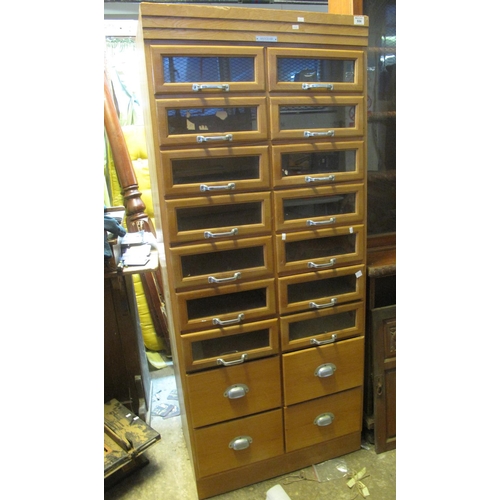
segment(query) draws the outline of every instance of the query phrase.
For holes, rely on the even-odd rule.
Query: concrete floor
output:
[[[353,453],[282,476],[213,497],[214,500],[265,500],[267,491],[274,486],[280,484],[290,499],[313,500],[327,499],[344,500],[351,500],[364,498],[355,488],[351,489],[347,486],[347,479],[343,476],[346,471],[356,473],[366,466],[366,475],[362,482],[369,490],[369,500],[396,500],[396,450],[376,455],[373,446],[363,442],[362,449]],[[127,477],[104,493],[105,500],[198,500],[194,478],[183,435],[179,416],[166,417],[151,415],[150,426],[161,434],[161,439],[143,454],[150,461],[146,466]],[[176,389],[172,366],[166,368],[152,372],[152,399],[151,410],[153,414],[164,404],[178,404],[171,398]]]

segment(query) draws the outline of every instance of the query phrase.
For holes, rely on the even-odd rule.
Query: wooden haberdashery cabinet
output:
[[[152,186],[172,348],[184,433],[193,465],[200,500],[355,451],[361,444],[364,381],[366,258],[366,58],[368,38],[368,17],[239,7],[144,3],[140,5],[138,41],[143,59],[144,96]]]

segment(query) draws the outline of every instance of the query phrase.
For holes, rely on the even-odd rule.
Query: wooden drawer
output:
[[[277,354],[279,350],[279,328],[277,319],[269,320],[219,328],[214,328],[201,332],[181,335],[182,350],[187,372],[209,368],[222,367],[226,364],[233,365],[245,363],[249,360]]]
[[[193,427],[200,427],[280,407],[281,403],[281,374],[279,357],[273,357],[233,366],[187,375],[187,396],[189,400],[190,413]]]
[[[364,299],[365,291],[365,280],[364,265],[359,265],[332,270],[309,273],[279,278],[278,282],[279,296],[279,310],[281,314],[312,310],[324,309],[334,307],[338,304]]]
[[[176,289],[189,287],[216,286],[230,282],[239,282],[265,278],[273,276],[274,270],[274,264],[272,238],[270,237],[246,238],[229,241],[216,241],[212,243],[206,243],[172,248],[170,252],[172,259],[172,278]]]
[[[201,95],[217,93],[228,94],[233,92],[250,91],[263,91],[265,86],[264,77],[264,47],[218,46],[210,45],[155,45],[150,48],[153,76],[153,86],[156,94],[169,94],[190,93],[196,95]]]
[[[332,344],[320,346],[290,353],[284,354],[283,359],[284,397],[285,405],[289,405],[331,394],[355,387],[363,385],[364,351],[364,337],[357,337]]]
[[[314,49],[280,48],[269,47],[267,50],[269,90],[274,91],[282,91],[300,93],[317,93],[362,92],[364,87],[364,77],[365,71],[363,50],[336,50]]]
[[[341,138],[363,136],[365,127],[365,105],[363,96],[319,96],[270,97],[270,106],[271,139],[301,140],[305,142],[315,141],[319,138]]]
[[[289,452],[352,433],[361,431],[362,421],[362,388],[358,387],[353,389],[292,406],[284,408],[286,452]]]
[[[362,180],[364,175],[364,143],[360,141],[350,141],[336,142],[316,142],[304,144],[292,144],[272,146],[272,161],[273,181],[274,187],[306,187],[350,181],[349,182]]]
[[[264,233],[271,233],[271,193],[248,193],[233,195],[221,195],[210,197],[191,198],[166,201],[167,213],[167,230],[171,243],[182,243],[196,241],[210,241],[218,239],[234,239],[243,236],[251,236]]]
[[[365,327],[365,306],[364,301],[334,306],[323,310],[318,310],[280,317],[281,342],[283,351],[288,351],[313,345],[322,345],[349,338],[364,335]]]
[[[266,97],[229,97],[225,98],[211,97],[197,99],[193,98],[179,99],[159,99],[155,101],[158,124],[158,143],[162,146],[196,145],[200,146],[227,145],[236,142],[266,140],[267,134]]]
[[[191,196],[231,193],[270,188],[268,146],[253,147],[246,147],[176,150],[160,151],[164,189],[166,196]]]
[[[286,274],[302,272],[308,272],[315,270],[330,269],[363,261],[365,245],[364,225],[354,225],[356,226],[322,229],[317,230],[313,232],[309,231],[283,233],[275,236],[277,255],[277,269],[280,274]]]
[[[327,227],[334,227],[363,222],[365,206],[364,184],[347,184],[345,185],[328,186],[280,191],[274,191],[276,227],[277,231],[302,230],[308,229],[315,230]]]
[[[282,410],[280,409],[194,430],[194,439],[196,451],[196,466],[199,477],[203,477],[271,458],[284,454]],[[237,443],[233,444],[238,439]]]
[[[177,293],[177,305],[179,312],[181,332],[210,327],[221,326],[230,326],[236,324],[244,323],[272,316],[276,313],[275,290],[274,279],[243,283],[238,285],[226,285],[208,289],[203,289],[186,292]]]

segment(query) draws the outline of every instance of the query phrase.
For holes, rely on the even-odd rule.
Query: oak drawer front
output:
[[[269,89],[273,91],[289,91],[297,93],[312,93],[325,94],[344,92],[362,92],[364,85],[364,52],[359,50],[337,50],[282,48],[271,48],[267,48],[268,63],[268,73]]]
[[[315,310],[331,308],[339,304],[363,299],[365,291],[365,274],[363,265],[359,265],[326,271],[322,271],[279,278],[278,282],[279,298],[279,312],[284,314],[309,310]]]
[[[362,389],[359,387],[354,389],[284,408],[286,452],[289,452],[352,433],[361,431],[362,415]]]
[[[347,185],[326,186],[280,191],[274,191],[276,227],[277,231],[282,231],[306,229],[314,230],[326,227],[332,227],[363,222],[364,212],[364,186],[360,184],[345,184]]]
[[[272,160],[273,182],[275,187],[313,187],[349,181],[349,182],[363,180],[363,171],[365,163],[363,141],[349,141],[336,142],[316,142],[309,144],[293,144],[272,146]]]
[[[216,241],[212,243],[206,243],[172,248],[170,251],[172,259],[172,278],[176,289],[190,287],[211,286],[260,279],[273,276],[274,270],[272,237],[261,237],[259,238],[242,238],[231,241]]]
[[[182,351],[187,373],[208,368],[219,368],[223,370],[229,366],[246,365],[247,361],[273,355],[279,353],[279,327],[277,319],[254,322],[231,326],[209,329],[202,332],[181,335]]]
[[[276,311],[274,279],[243,283],[238,285],[226,285],[213,288],[177,293],[177,306],[179,310],[181,332],[203,328],[241,324],[275,315]]]
[[[263,91],[265,86],[264,77],[264,51],[262,47],[239,47],[204,45],[200,46],[180,45],[154,45],[150,47],[153,72],[153,86],[156,94],[168,94],[191,93],[195,95],[216,94],[228,94],[232,92],[251,91]]]
[[[164,191],[169,196],[194,196],[230,193],[262,189],[269,189],[270,183],[268,146],[252,146],[247,147],[176,150],[168,150],[160,152],[163,175]]]
[[[360,96],[295,96],[293,97],[270,97],[270,106],[271,139],[301,140],[305,142],[325,138],[331,139],[363,136],[365,127],[364,122],[364,98]]]
[[[353,388],[363,384],[364,351],[364,337],[359,337],[330,344],[294,352],[283,355],[284,402],[286,406]]]
[[[283,433],[282,410],[280,409],[194,430],[194,437],[197,461],[196,466],[200,477],[208,476],[216,473],[246,465],[278,456],[284,453]]]
[[[267,138],[266,101],[264,97],[230,97],[224,98],[209,97],[201,99],[157,99],[155,103],[158,122],[159,146],[197,145],[202,146],[227,145],[234,142],[263,140]]]
[[[285,233],[275,236],[275,240],[277,252],[277,268],[279,273],[289,273],[308,272],[315,270],[331,269],[363,261],[364,252],[364,225],[355,225],[350,227],[344,226],[338,228],[320,229],[313,232],[309,231]]]
[[[357,336],[364,336],[365,326],[365,307],[364,302],[355,302],[321,310],[317,310],[280,317],[281,342],[283,351],[288,351],[299,348],[322,345]]]
[[[187,383],[190,412],[193,427],[200,427],[273,409],[281,406],[281,374],[279,357],[273,357],[233,366],[187,375]]]
[[[166,201],[167,213],[167,224],[170,240],[174,243],[182,243],[196,241],[210,241],[222,239],[233,239],[243,236],[253,236],[260,233],[271,233],[271,193],[248,193],[235,195],[221,195],[210,197],[191,198]]]

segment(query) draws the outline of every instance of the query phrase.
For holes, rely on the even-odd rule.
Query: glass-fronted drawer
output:
[[[356,336],[364,336],[365,326],[365,313],[364,302],[353,303],[337,305],[333,307],[280,317],[281,341],[283,352],[305,347],[325,345]]]
[[[177,301],[181,332],[204,328],[229,326],[248,322],[272,316],[276,313],[275,288],[274,279],[243,283],[236,285],[225,285],[214,288],[204,289],[177,293]]]
[[[302,229],[316,229],[363,222],[365,197],[363,184],[354,184],[350,185],[323,186],[315,188],[307,188],[274,192],[276,231],[284,231]]]
[[[248,362],[243,365],[232,366],[218,370],[208,370],[196,373],[188,374],[186,378],[187,389],[185,393],[189,401],[190,414],[193,427],[200,427],[276,408],[281,407],[281,375],[280,360],[278,356]]]
[[[166,195],[196,196],[201,194],[234,193],[244,191],[270,188],[268,146],[259,147],[211,148],[210,149],[168,150],[160,152],[162,166],[164,189]]]
[[[288,407],[284,411],[286,452],[289,452],[356,432],[360,432],[362,428],[362,409],[363,401],[362,389],[359,387]]]
[[[274,272],[272,238],[270,237],[246,238],[229,241],[216,241],[208,243],[171,248],[170,252],[173,264],[171,278],[176,289],[189,287],[216,286],[233,282],[238,283],[245,281],[272,277]]]
[[[271,193],[250,193],[252,194],[220,195],[209,197],[191,198],[166,201],[167,213],[167,223],[170,241],[176,243],[180,243],[199,240],[204,241],[212,241],[223,238],[235,239],[241,236],[251,236],[261,233],[269,233],[271,229]]]
[[[364,299],[365,293],[365,278],[364,265],[360,265],[332,270],[301,274],[288,277],[279,278],[278,282],[279,294],[279,310],[281,314],[312,310],[325,309],[334,307],[338,304]]]
[[[293,144],[272,146],[272,161],[273,181],[274,187],[314,186],[349,181],[361,180],[364,175],[365,162],[364,155],[364,143],[360,141],[340,142],[335,141],[330,143],[315,142],[310,144]]]
[[[151,47],[151,59],[153,70],[153,82],[155,93],[160,94],[165,93],[169,94],[190,93],[198,95],[210,93],[225,93],[248,91],[263,91],[265,86],[264,77],[264,52],[262,47],[240,47],[205,45],[192,46],[186,45],[163,45]]]
[[[305,349],[283,355],[283,377],[284,401],[286,406],[357,387],[363,385],[364,363],[364,336],[310,349]]]
[[[269,88],[273,91],[284,91],[312,93],[362,92],[364,87],[364,71],[365,67],[363,51],[347,50],[304,49],[290,48],[274,48],[270,47],[267,51],[268,59],[268,68]]]
[[[334,139],[338,137],[343,138],[364,135],[364,98],[360,96],[299,96],[297,97],[270,97],[271,129],[271,139],[279,139],[311,141],[320,138]]]
[[[159,141],[160,146],[196,145],[226,145],[240,141],[254,141],[267,139],[266,101],[264,97],[230,97],[224,98],[208,97],[197,99],[159,99],[155,101],[158,121]]]
[[[232,469],[239,468],[284,454],[283,431],[283,417],[281,409],[266,412],[237,419],[197,429],[193,433],[197,469],[199,477],[209,476]]]
[[[238,365],[246,365],[248,361],[269,356],[279,352],[279,328],[277,319],[245,323],[231,326],[219,327],[212,325],[202,332],[185,334],[181,337],[183,357],[185,362],[186,371],[191,372],[208,368],[233,366]]]
[[[293,273],[334,268],[362,261],[364,254],[365,233],[363,224],[348,227],[344,226],[337,228],[331,228],[319,229],[313,232],[309,231],[285,233],[275,235],[277,254],[277,267],[279,273]]]

